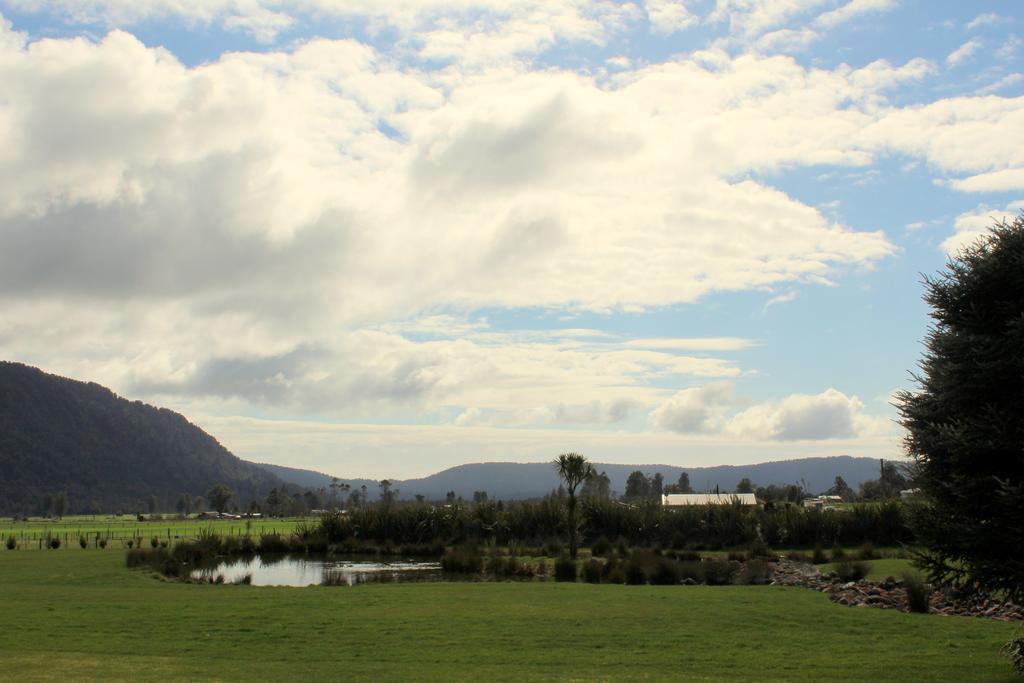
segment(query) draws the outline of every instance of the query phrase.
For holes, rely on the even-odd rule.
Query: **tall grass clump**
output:
[[[653,585],[674,585],[679,584],[682,578],[682,574],[679,563],[673,560],[665,558],[661,558],[654,567],[650,575],[650,583]]]
[[[573,582],[577,581],[577,568],[576,561],[571,559],[568,555],[561,555],[556,559],[554,567],[554,576],[556,581],[565,582]]]
[[[740,570],[740,563],[732,561],[713,560],[702,563],[704,578],[705,583],[710,586],[721,585],[727,585],[731,583]]]
[[[482,572],[484,567],[484,557],[476,547],[464,546],[453,548],[445,552],[441,559],[441,565],[443,570],[450,572],[465,574],[478,574]]]
[[[737,577],[737,583],[745,585],[761,585],[769,583],[771,579],[771,573],[767,562],[762,559],[750,559],[745,564],[743,568],[739,573]]]
[[[86,549],[88,546],[88,542],[87,538],[83,535],[79,535],[79,544],[81,549]]]
[[[839,562],[835,570],[840,580],[844,582],[859,581],[865,578],[869,571],[869,566],[866,562],[851,560],[844,560]]]
[[[583,565],[583,578],[587,583],[596,584],[601,582],[603,571],[603,567],[601,562],[595,559],[592,559]]]
[[[61,544],[61,540],[56,537],[52,537],[48,540],[47,544],[50,549],[56,550],[60,548]]]
[[[277,554],[286,554],[289,550],[289,545],[286,539],[279,534],[275,533],[261,534],[258,546],[258,550],[260,554],[274,555]]]
[[[1002,650],[1011,660],[1012,665],[1016,673],[1020,676],[1024,677],[1024,636],[1013,639],[1004,645]]]
[[[15,550],[17,547],[17,542],[16,538],[11,534],[6,540],[6,548],[9,550]]]
[[[901,577],[906,592],[908,608],[909,612],[922,613],[929,613],[929,600],[931,593],[930,588],[921,576],[911,572],[904,572]]]

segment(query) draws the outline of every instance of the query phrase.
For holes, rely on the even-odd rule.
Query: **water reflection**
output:
[[[354,558],[336,559],[289,556],[269,557],[256,556],[252,558],[228,560],[215,565],[194,570],[191,578],[207,581],[222,576],[225,583],[243,582],[248,575],[252,585],[277,586],[344,585],[372,582],[436,581],[443,579],[440,563],[405,558],[390,560],[382,560],[378,558]]]

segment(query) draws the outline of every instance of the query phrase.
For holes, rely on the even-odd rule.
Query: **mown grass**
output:
[[[11,680],[125,679],[130,680],[332,680],[369,676],[391,680],[442,680],[465,679],[740,680],[754,676],[763,681],[824,680],[911,680],[1014,681],[1009,662],[998,650],[1016,630],[1013,625],[988,620],[904,614],[885,610],[843,608],[814,591],[776,587],[654,587],[572,584],[550,582],[395,584],[290,589],[180,584],[158,580],[150,574],[126,569],[122,552],[0,552],[0,579],[4,596],[0,619],[0,678]]]

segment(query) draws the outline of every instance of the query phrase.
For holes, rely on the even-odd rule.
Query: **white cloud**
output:
[[[650,420],[655,427],[682,434],[717,434],[766,441],[824,440],[879,435],[891,431],[884,420],[865,414],[863,402],[855,396],[850,397],[832,388],[816,395],[793,394],[780,401],[760,404],[735,412],[745,401],[736,396],[731,382],[716,382],[679,391],[651,413]]]
[[[976,94],[981,95],[989,95],[1022,82],[1024,82],[1024,74],[1020,73],[1012,73],[1004,76],[992,83],[978,90]]]
[[[897,6],[896,0],[851,0],[837,9],[821,13],[813,22],[815,26],[826,29],[830,29],[854,19],[864,14],[891,10]]]
[[[715,6],[709,16],[710,21],[728,21],[732,34],[748,38],[752,38],[776,28],[794,18],[804,15],[825,4],[826,0],[716,0]]]
[[[820,440],[851,437],[884,431],[884,424],[880,419],[867,416],[863,413],[864,404],[855,396],[850,397],[831,388],[818,395],[794,394],[777,403],[763,404],[751,407],[733,417],[729,423],[729,429],[734,433],[762,440]]]
[[[754,341],[747,339],[732,337],[717,337],[715,338],[661,338],[637,339],[626,342],[626,347],[635,347],[657,349],[664,349],[710,351],[726,351],[743,350],[756,345]]]
[[[975,39],[971,39],[963,44],[947,56],[945,61],[948,67],[955,67],[966,61],[982,46],[982,41]]]
[[[966,28],[969,30],[973,30],[983,26],[998,24],[1013,21],[1009,17],[1005,17],[994,13],[984,13],[977,16],[969,22],[967,23]]]
[[[784,293],[774,296],[767,301],[762,308],[762,313],[766,313],[770,307],[777,305],[790,302],[796,300],[799,294],[796,290],[790,290]]]
[[[1024,41],[1015,35],[1011,35],[1003,42],[996,52],[996,57],[1005,62],[1009,62],[1015,59],[1020,48]]]
[[[1011,168],[976,175],[961,179],[952,180],[948,182],[949,186],[959,191],[966,192],[1001,192],[1017,190],[1024,190],[1024,168]]]
[[[703,386],[685,389],[678,392],[653,411],[650,417],[651,423],[658,428],[684,434],[696,433],[713,434],[721,432],[725,425],[727,411],[736,404],[737,399],[734,395],[734,385],[729,382],[715,382]]]
[[[645,10],[653,33],[668,35],[692,26],[698,22],[699,18],[688,9],[685,3],[680,0],[645,0]]]
[[[954,225],[956,232],[941,243],[942,248],[948,255],[954,255],[966,246],[974,242],[980,237],[988,233],[989,229],[996,223],[1004,221],[1010,222],[1024,211],[1024,199],[1012,202],[1003,210],[980,206],[973,211],[963,213],[956,218]]]
[[[807,69],[792,59],[710,51],[622,70],[604,81],[553,67],[531,73],[520,63],[427,71],[353,40],[314,40],[287,50],[232,54],[193,68],[119,30],[96,42],[82,38],[28,41],[5,25],[0,31],[0,174],[0,233],[7,249],[0,251],[0,354],[127,389],[201,403],[208,414],[254,406],[277,417],[315,409],[335,419],[373,415],[473,420],[630,422],[634,405],[649,409],[666,401],[664,377],[737,377],[742,370],[728,360],[674,353],[740,350],[747,341],[730,338],[618,341],[584,329],[545,335],[495,332],[465,312],[534,306],[563,313],[623,311],[694,302],[715,292],[794,291],[793,286],[837,282],[847,270],[868,268],[896,251],[881,230],[855,231],[770,185],[771,172],[818,164],[864,168],[893,151],[922,159],[936,172],[990,174],[1013,168],[1022,142],[1024,100],[1008,98],[959,98],[910,107],[890,105],[886,93],[934,72],[928,61]],[[598,21],[566,19],[555,34],[599,41],[611,11]],[[447,28],[466,36],[461,18]]]

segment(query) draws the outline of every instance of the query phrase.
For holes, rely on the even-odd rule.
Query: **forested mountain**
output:
[[[173,510],[180,495],[203,496],[217,483],[226,484],[235,494],[234,502],[243,505],[253,498],[261,498],[281,482],[276,476],[255,465],[237,458],[211,436],[176,412],[121,398],[101,385],[58,377],[19,363],[0,362],[0,513],[39,513],[47,496],[66,491],[69,512],[145,511],[155,502],[157,510]]]

